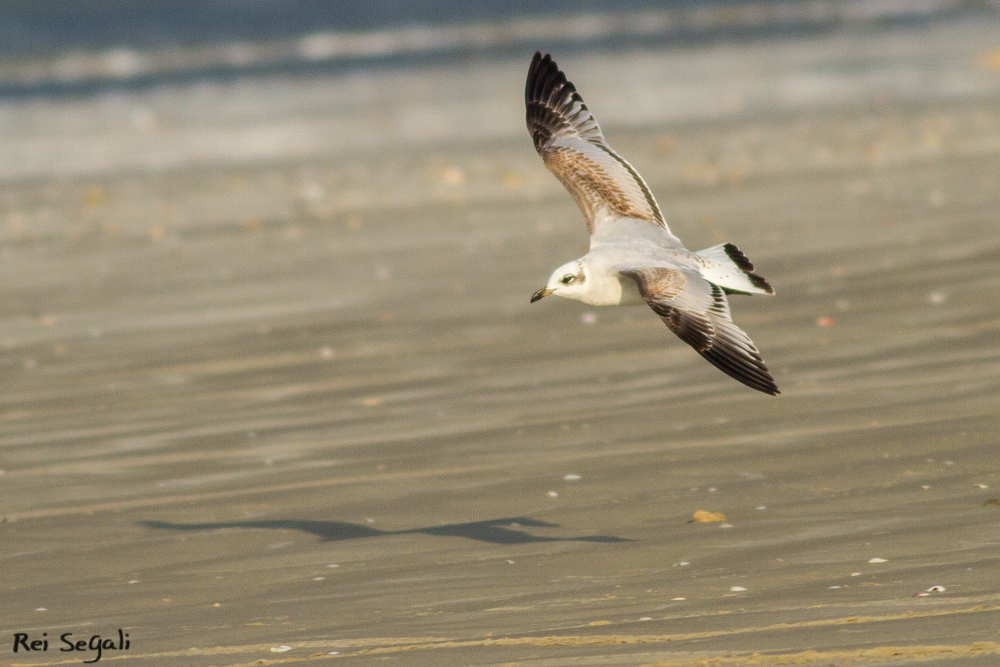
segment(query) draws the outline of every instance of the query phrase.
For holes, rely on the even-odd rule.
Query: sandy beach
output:
[[[178,667],[292,664],[462,666],[1000,665],[1000,21],[978,19],[760,40],[553,53],[583,95],[611,143],[647,179],[675,233],[693,250],[731,240],[776,288],[775,297],[730,297],[734,318],[756,341],[783,394],[761,395],[724,376],[675,337],[647,307],[597,308],[554,298],[528,304],[554,268],[586,251],[587,233],[574,202],[538,160],[524,127],[523,84],[531,52],[388,67],[150,86],[107,93],[10,98],[0,104],[0,350],[0,664],[41,666],[93,660],[97,652],[61,652],[59,638],[129,635],[130,649],[104,649],[100,663]],[[50,640],[50,650],[14,651],[16,633]],[[691,522],[698,510],[725,515],[724,521]]]

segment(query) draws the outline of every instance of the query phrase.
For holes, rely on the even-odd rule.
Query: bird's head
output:
[[[579,299],[587,291],[587,275],[586,264],[581,260],[575,260],[560,267],[553,272],[545,287],[535,292],[531,298],[531,302],[533,303],[550,294],[555,294],[566,298]]]

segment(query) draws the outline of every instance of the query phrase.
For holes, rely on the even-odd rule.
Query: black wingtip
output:
[[[748,372],[745,367],[731,366],[719,357],[711,355],[711,351],[706,352],[700,352],[701,356],[727,375],[748,387],[765,394],[775,396],[781,393],[773,379],[768,373]]]
[[[711,344],[707,349],[696,349],[703,358],[731,377],[751,388],[769,395],[779,395],[780,391],[758,351],[746,334],[730,321],[727,314],[726,302],[723,292],[718,286],[711,285],[715,302],[712,309],[724,316],[715,322],[715,335],[710,338]]]
[[[538,74],[543,57],[540,51],[536,51],[533,57],[529,68],[525,86],[525,100],[526,104],[531,102],[534,94],[535,84],[538,78]],[[552,59],[547,54],[546,58]]]
[[[552,134],[553,130],[566,124],[568,120],[560,116],[558,110],[567,98],[577,100],[585,108],[573,84],[569,81],[549,54],[542,55],[539,50],[533,57],[526,80],[525,89],[526,121],[536,149],[540,148]]]
[[[525,95],[526,106],[537,102],[550,104],[556,101],[552,97],[553,91],[559,99],[565,94],[573,94],[576,89],[549,54],[542,55],[538,50],[532,60],[526,80]]]
[[[726,349],[717,339],[715,345],[706,351],[698,350],[699,354],[718,369],[739,382],[753,389],[772,396],[777,395],[781,393],[766,366],[758,355],[751,361],[738,352]]]
[[[559,72],[558,68],[553,61],[550,54],[542,55],[541,51],[536,51],[531,62],[526,80],[525,91],[525,99],[526,105],[539,100],[541,92],[546,80],[549,79],[552,71]]]

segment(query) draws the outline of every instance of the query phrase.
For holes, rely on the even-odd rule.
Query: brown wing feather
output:
[[[600,215],[643,219],[667,229],[661,212],[649,188],[633,167],[608,146],[595,119],[576,90],[549,55],[536,53],[529,69],[525,92],[527,126],[537,151],[548,169],[562,182],[581,208],[591,233]]]
[[[626,195],[609,176],[603,167],[583,153],[564,146],[555,146],[541,153],[545,165],[566,187],[582,211],[587,222],[589,231],[593,233],[594,222],[597,216],[603,209],[608,208],[620,215],[642,219],[648,219],[644,212],[636,210],[630,203]]]
[[[620,271],[622,274],[635,280],[645,301],[657,313],[672,332],[695,349],[703,357],[725,373],[744,384],[761,392],[773,395],[780,393],[759,352],[747,334],[733,323],[725,295],[721,288],[687,272],[663,268],[644,268]]]

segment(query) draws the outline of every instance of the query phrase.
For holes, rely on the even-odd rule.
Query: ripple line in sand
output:
[[[721,667],[742,667],[830,665],[840,665],[845,666],[857,664],[873,665],[904,661],[923,661],[981,657],[1000,654],[1000,644],[992,642],[978,642],[965,645],[940,645],[884,646],[865,649],[825,651],[808,650],[795,653],[770,654],[760,653],[712,656],[710,664]],[[641,665],[637,667],[699,667],[706,664],[706,657],[685,657],[675,659],[671,658]]]
[[[499,464],[436,469],[330,478],[277,485],[193,494],[172,495],[115,502],[107,502],[10,513],[0,517],[1,521],[10,521],[80,514],[91,514],[103,511],[111,511],[176,504],[306,489],[349,484],[367,483],[464,474],[500,469],[506,466]]]
[[[757,633],[783,630],[885,622],[923,618],[1000,611],[1000,605],[978,606],[948,610],[914,611],[878,616],[856,616],[789,623],[780,623],[763,626],[753,626],[701,632],[659,635],[558,635],[539,637],[513,637],[458,641],[450,641],[376,648],[359,650],[355,655],[389,653],[413,650],[475,646],[511,646],[520,645],[543,646],[582,646],[604,644],[641,644],[693,640],[749,633]],[[994,652],[1000,653],[1000,644],[990,644]]]

